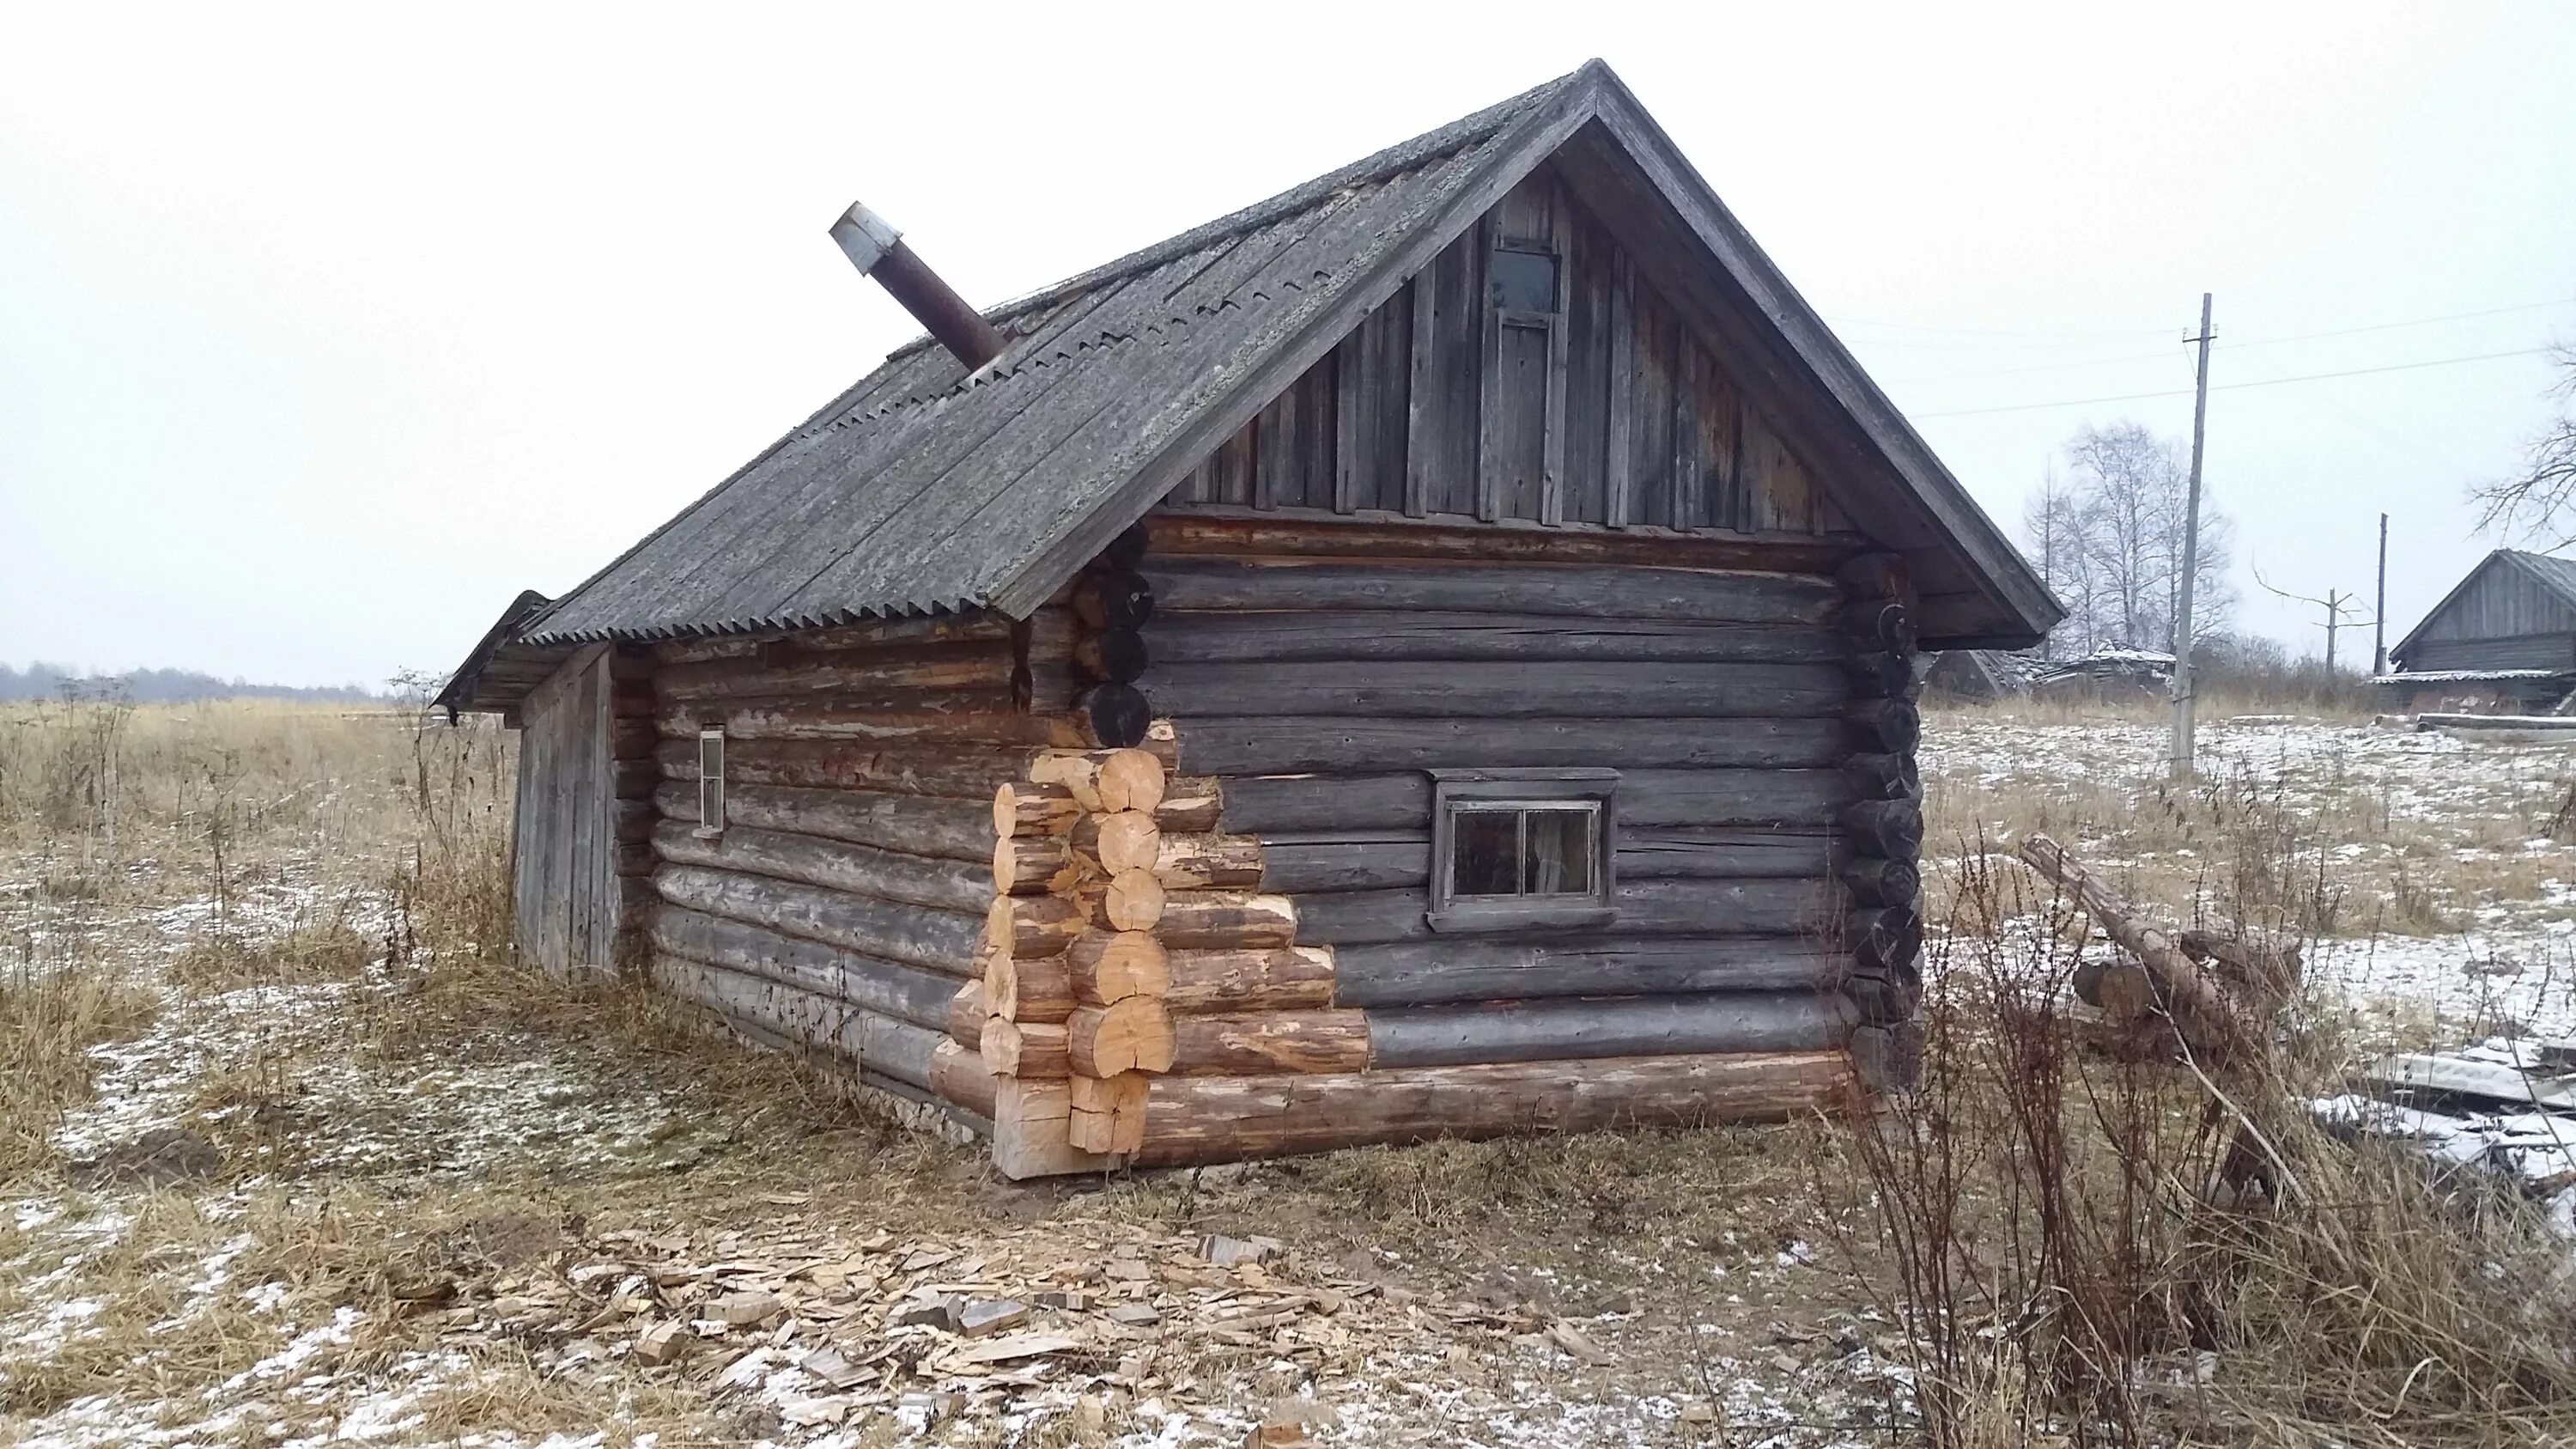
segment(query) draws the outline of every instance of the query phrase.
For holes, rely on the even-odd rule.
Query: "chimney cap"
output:
[[[901,233],[889,223],[855,200],[830,229],[831,235],[858,270],[864,274],[873,272],[878,264],[901,240]]]

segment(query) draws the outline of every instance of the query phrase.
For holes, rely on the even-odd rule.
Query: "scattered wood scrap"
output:
[[[2559,1235],[2576,1241],[2576,1042],[2497,1039],[2446,1052],[2394,1053],[2373,1059],[2359,1072],[2354,1091],[2313,1101],[2311,1111],[2329,1130],[2348,1137],[2390,1139],[2408,1142],[2442,1173],[2491,1181],[2546,1205],[2548,1221]]]

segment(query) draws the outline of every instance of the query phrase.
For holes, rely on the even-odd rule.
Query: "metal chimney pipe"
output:
[[[1005,345],[1002,336],[917,256],[890,224],[855,201],[830,229],[832,236],[859,271],[874,278],[947,350],[971,370],[980,369],[999,355]]]

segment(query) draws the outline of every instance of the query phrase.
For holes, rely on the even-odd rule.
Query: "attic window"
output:
[[[701,730],[699,737],[698,782],[699,823],[695,833],[702,837],[722,834],[726,818],[725,794],[724,731],[718,728]]]
[[[1535,771],[1435,771],[1433,866],[1428,923],[1437,931],[1460,931],[1607,925],[1614,918],[1612,876],[1616,772],[1605,770],[1539,770]]]
[[[1502,247],[1492,253],[1488,277],[1488,290],[1491,306],[1503,313],[1551,315],[1557,310],[1558,258],[1549,252]]]

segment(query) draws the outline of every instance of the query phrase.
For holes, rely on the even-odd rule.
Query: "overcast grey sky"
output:
[[[698,494],[918,330],[838,254],[824,227],[855,196],[894,220],[971,301],[998,302],[1260,197],[1602,55],[1613,65],[1990,512],[2011,527],[2052,452],[2079,423],[2125,417],[2188,433],[2189,329],[2202,290],[2218,294],[2209,497],[2238,519],[2246,622],[2313,649],[2313,621],[2255,590],[2245,563],[2299,593],[2369,589],[2376,513],[2392,513],[2392,639],[2483,552],[2462,488],[2507,466],[2544,415],[2542,343],[2576,330],[2576,5],[1935,7],[1478,5],[1453,21],[1386,3],[1348,7],[516,7],[18,6],[0,15],[0,661],[183,666],[302,684],[450,667],[519,587],[560,593]],[[2398,367],[2329,381],[2244,387],[2286,377]]]

